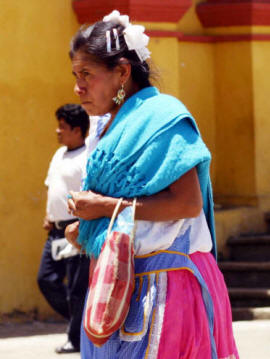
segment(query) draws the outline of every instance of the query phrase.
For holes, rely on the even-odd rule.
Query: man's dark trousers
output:
[[[51,244],[53,240],[65,237],[64,236],[64,229],[58,229],[54,227],[49,233],[49,235],[44,247],[38,275],[38,284],[41,291],[46,299],[53,309],[64,317],[69,321],[68,332],[68,338],[76,349],[80,347],[80,327],[84,305],[84,301],[88,286],[89,266],[89,259],[85,256],[78,255],[57,261],[52,258],[51,249]],[[65,284],[64,278],[67,278],[67,284]]]

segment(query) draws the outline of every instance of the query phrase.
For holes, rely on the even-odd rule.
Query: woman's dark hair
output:
[[[73,129],[75,127],[79,127],[81,130],[82,137],[85,138],[87,134],[89,127],[89,117],[85,110],[79,105],[77,104],[67,104],[58,108],[55,113],[56,117],[58,121],[62,119]]]
[[[87,27],[83,26],[75,35],[71,42],[71,49],[69,53],[71,60],[78,50],[90,55],[98,63],[106,65],[108,69],[112,69],[120,63],[119,60],[122,58],[126,58],[131,65],[131,75],[134,82],[138,85],[140,89],[151,86],[150,79],[150,69],[148,63],[145,61],[141,62],[134,50],[129,50],[126,44],[123,33],[124,27],[121,25],[116,25],[112,22],[106,22],[100,21],[91,26]],[[111,42],[111,51],[107,53],[106,32],[110,30]],[[113,33],[113,29],[116,29],[118,33],[120,49],[116,50],[116,41]]]

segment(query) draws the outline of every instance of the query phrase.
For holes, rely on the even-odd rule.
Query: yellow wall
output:
[[[41,251],[47,235],[41,228],[45,207],[45,194],[43,182],[48,167],[48,163],[57,146],[55,133],[56,121],[53,113],[57,107],[67,102],[77,101],[72,91],[73,83],[69,60],[67,55],[70,38],[78,27],[69,0],[29,0],[25,1],[17,0],[9,1],[1,0],[0,22],[1,28],[0,45],[1,49],[0,64],[0,90],[1,96],[0,117],[1,121],[0,140],[0,217],[1,221],[0,232],[0,312],[8,312],[15,309],[26,310],[38,307],[45,312],[49,310],[36,286],[36,278]]]
[[[149,46],[149,50],[151,51],[152,63],[153,71],[156,72],[157,77],[157,81],[154,81],[161,91],[168,93],[177,97],[179,93],[179,56],[178,52],[179,44],[177,38],[151,38]],[[168,53],[169,55],[170,61],[168,61]]]
[[[214,188],[216,202],[226,205],[257,205],[260,210],[270,210],[270,155],[269,142],[270,124],[269,120],[270,110],[270,103],[268,99],[270,70],[269,66],[270,54],[270,41],[251,41],[218,42],[214,45],[215,115],[215,165]]]
[[[204,140],[211,151],[213,159],[211,169],[212,178],[215,182],[216,173],[215,169],[216,165],[215,155],[216,151],[215,136],[215,120],[216,116],[215,101],[214,61],[213,50],[213,44],[203,43],[179,42],[179,59],[178,63],[179,73],[179,98],[188,108],[196,120]]]
[[[252,43],[253,73],[253,79],[254,115],[255,147],[256,175],[256,183],[260,206],[265,210],[269,210],[270,206],[270,139],[270,102],[269,98],[270,90],[270,42],[259,41],[255,41]]]
[[[204,27],[202,26],[196,13],[196,5],[201,2],[203,1],[201,0],[192,0],[192,7],[185,13],[183,17],[178,24],[178,30],[186,34],[202,34],[206,31]]]
[[[215,185],[215,195],[218,202],[230,204],[256,204],[255,160],[254,155],[255,146],[254,141],[253,89],[252,66],[252,44],[249,42],[228,42],[215,44],[215,72],[216,94],[216,107],[217,111],[216,126],[216,146],[217,168],[218,173]]]

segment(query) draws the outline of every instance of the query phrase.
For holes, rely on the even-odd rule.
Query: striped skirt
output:
[[[214,317],[213,334],[216,350],[215,356],[211,347],[211,336],[209,332],[209,323],[202,294],[201,286],[192,272],[187,269],[155,272],[155,273],[136,275],[135,289],[132,299],[129,313],[122,328],[113,334],[109,341],[100,348],[95,347],[89,340],[82,327],[81,338],[81,359],[216,359],[239,359],[233,335],[231,311],[226,285],[213,256],[209,253],[196,252],[190,255],[191,260],[197,267],[207,286],[211,297]]]

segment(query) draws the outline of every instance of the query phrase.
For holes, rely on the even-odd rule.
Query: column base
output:
[[[198,16],[201,22],[204,27],[216,27],[237,26],[270,25],[270,1],[266,0],[210,0],[197,5],[196,10]]]

